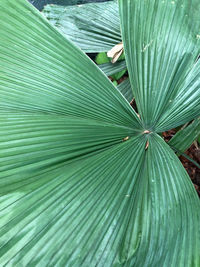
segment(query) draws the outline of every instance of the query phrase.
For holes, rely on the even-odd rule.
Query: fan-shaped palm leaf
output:
[[[145,1],[146,6],[140,1],[120,1],[122,27],[131,84],[140,86],[134,88],[142,121],[121,94],[91,60],[54,28],[25,0],[1,0],[0,5],[0,118],[1,122],[0,135],[1,156],[0,191],[0,264],[10,266],[150,266],[200,266],[200,244],[199,235],[200,203],[191,181],[175,154],[155,131],[179,124],[180,117],[185,121],[198,115],[198,102],[191,99],[199,97],[197,71],[193,65],[192,59],[184,58],[193,46],[196,52],[196,38],[184,39],[187,44],[177,41],[177,48],[174,53],[185,62],[182,73],[176,68],[175,81],[185,81],[185,87],[159,87],[163,94],[155,87],[149,87],[151,79],[158,79],[162,75],[165,82],[165,71],[153,72],[151,64],[145,64],[146,56],[135,57],[132,48],[136,43],[133,37],[136,33],[140,45],[150,36],[145,24],[137,28],[141,18],[154,22],[151,28],[166,27],[168,35],[174,38],[186,32],[179,31],[187,13],[187,25],[193,25],[193,17],[188,10],[190,4],[194,14],[200,9],[197,1],[184,1],[182,14],[178,10],[180,1],[174,2],[175,12],[169,13],[169,0],[160,5],[157,1]],[[165,60],[159,56],[160,46],[148,47],[148,54],[156,66],[164,67],[165,62],[170,66],[174,60],[173,51],[170,58],[166,51]],[[167,89],[169,94],[173,93],[180,106],[183,99],[187,99],[187,108],[185,103],[176,110],[176,102],[168,103]],[[133,62],[142,67],[141,72],[133,72]],[[132,15],[143,8],[145,12],[136,18]],[[188,27],[187,32],[192,34],[196,29]],[[158,107],[157,97],[165,107]],[[199,28],[200,24],[199,18],[194,21]],[[170,32],[166,25],[173,25]],[[186,68],[191,68],[188,77]],[[179,56],[178,47],[183,51]],[[185,92],[190,80],[190,88]],[[176,17],[178,23],[172,24]],[[163,12],[168,16],[162,17]],[[174,110],[174,117],[170,114]]]

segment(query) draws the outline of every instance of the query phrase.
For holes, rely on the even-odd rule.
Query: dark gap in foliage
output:
[[[89,56],[94,62],[97,55],[97,53],[87,53],[88,57]]]
[[[27,0],[32,4],[38,9],[41,11],[44,7],[45,5],[49,4],[66,5],[84,4],[86,3],[103,2],[110,1],[112,0]]]
[[[200,198],[200,169],[196,166],[190,161],[184,157],[182,156],[180,156],[180,159],[183,165],[191,179]],[[200,164],[200,147],[193,144],[192,144],[190,148],[185,152],[188,156],[194,160],[199,164]]]

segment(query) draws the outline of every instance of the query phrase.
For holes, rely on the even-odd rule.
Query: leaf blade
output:
[[[127,79],[123,81],[123,82],[119,84],[117,88],[118,88],[118,89],[124,96],[127,100],[129,102],[131,102],[133,98],[133,95],[130,82],[129,78],[127,78]]]
[[[96,3],[91,3],[82,5],[74,6],[65,6],[47,5],[43,10],[44,14],[50,22],[58,28],[65,36],[73,41],[78,46],[87,53],[91,53],[106,52],[112,48],[115,45],[121,41],[120,28],[118,5],[116,1],[110,1],[112,2]]]
[[[7,187],[6,177],[4,180],[5,184],[1,188],[1,195],[3,206],[1,213],[1,264],[39,264],[44,266],[58,264],[62,265],[69,264],[85,265],[90,264],[99,264],[109,266],[116,264],[131,266],[160,265],[182,266],[183,262],[197,267],[200,261],[198,252],[200,246],[198,236],[200,229],[198,222],[200,216],[199,211],[200,203],[189,178],[178,159],[168,146],[160,137],[153,135],[150,139],[149,147],[145,151],[145,139],[140,137],[133,137],[129,140],[89,158],[83,158],[73,162],[58,164],[56,168],[51,167],[39,170],[37,177],[31,172],[26,173],[27,183],[19,182],[19,188],[2,195],[2,189]],[[188,253],[177,254],[181,247],[184,252],[187,247]]]
[[[132,86],[138,109],[145,127],[160,132],[176,127],[199,116],[199,101],[200,97],[199,82],[199,63],[196,62],[199,52],[199,33],[200,21],[197,15],[200,9],[199,1],[155,1],[125,1],[119,0],[122,29],[122,33],[128,69]]]
[[[199,201],[189,178],[176,156],[160,137],[154,134],[142,136],[142,128],[134,112],[130,110],[128,103],[99,70],[76,48],[64,39],[24,0],[13,1],[3,0],[0,5],[0,30],[3,34],[0,40],[0,48],[5,51],[5,44],[12,45],[16,37],[13,29],[13,20],[20,36],[21,27],[24,23],[24,37],[17,42],[23,64],[29,68],[34,65],[26,62],[27,44],[31,36],[44,35],[52,44],[52,55],[47,63],[59,63],[56,73],[61,75],[62,67],[67,67],[70,61],[63,65],[61,49],[76,51],[74,60],[74,65],[79,59],[94,70],[94,74],[101,82],[101,86],[94,84],[90,81],[82,81],[80,89],[72,89],[82,93],[87,91],[85,87],[91,89],[91,100],[96,100],[92,95],[100,90],[109,108],[104,108],[100,101],[96,102],[103,108],[95,111],[91,115],[89,107],[97,107],[87,99],[88,94],[82,95],[85,103],[85,121],[81,115],[83,110],[76,111],[68,97],[63,103],[61,92],[65,91],[62,85],[59,92],[52,87],[49,94],[44,93],[46,88],[42,88],[42,92],[34,91],[29,95],[29,85],[37,80],[36,74],[38,70],[35,65],[31,74],[24,68],[23,76],[27,79],[25,85],[20,71],[12,67],[13,54],[8,54],[0,64],[7,64],[11,69],[5,68],[8,76],[1,72],[1,88],[4,98],[1,102],[1,119],[3,119],[0,138],[7,143],[15,141],[19,144],[19,149],[13,151],[6,147],[9,158],[18,155],[23,155],[27,139],[19,137],[30,137],[30,147],[37,131],[45,134],[37,140],[40,148],[46,142],[50,146],[51,141],[55,141],[52,148],[65,155],[63,159],[50,164],[41,162],[33,171],[27,161],[21,161],[20,169],[15,168],[13,173],[1,172],[0,203],[1,212],[0,221],[0,264],[16,265],[70,265],[85,266],[98,264],[104,266],[122,265],[143,267],[148,264],[170,266],[183,266],[183,264],[200,266],[199,251],[199,214],[200,206]],[[78,146],[79,138],[91,139],[95,131],[100,134],[93,139],[95,150],[100,143],[103,149],[82,157],[78,154],[74,161],[65,156]],[[62,134],[68,130],[71,136],[72,149],[56,147]],[[37,41],[41,53],[48,54],[46,39],[42,38]],[[112,140],[117,141],[131,130],[132,136],[125,141],[112,145]],[[56,119],[59,125],[52,133],[49,128],[47,116],[51,116],[50,126],[54,128]],[[33,121],[38,125],[30,136],[31,117]],[[34,45],[29,53],[29,60],[36,55]],[[86,132],[78,132],[77,128],[82,126],[87,126]],[[41,76],[53,82],[43,69]],[[149,148],[145,151],[145,144],[149,137]],[[42,154],[54,160],[44,149]],[[6,136],[4,130],[10,127],[10,134]],[[188,253],[178,254],[180,248]],[[104,148],[104,139],[110,144]],[[56,112],[55,108],[62,108],[62,112]],[[55,68],[51,73],[55,79]],[[4,18],[7,26],[5,31]],[[10,14],[14,15],[10,21]],[[112,108],[109,101],[113,101]],[[18,122],[19,128],[15,129]],[[12,51],[8,45],[8,51]],[[20,41],[24,42],[22,47]]]
[[[123,60],[122,61],[114,63],[115,64],[111,63],[111,62],[98,65],[99,68],[108,76],[109,76],[122,71],[126,69],[126,62],[127,61]]]
[[[197,139],[200,132],[200,118],[199,118],[195,120],[190,124],[190,125],[185,128],[178,131],[169,142],[169,146],[170,145],[175,148],[182,152],[185,152],[192,144]]]
[[[80,50],[55,30],[41,15],[41,14],[25,1],[19,0],[15,8],[10,1],[1,1],[1,22],[0,31],[1,35],[0,58],[1,94],[0,105],[1,109],[20,110],[23,112],[34,112],[56,114],[71,116],[77,116],[97,120],[119,124],[119,123],[132,125],[133,128],[141,128],[140,123],[134,111],[127,103],[121,95],[112,84],[91,60]],[[18,18],[23,15],[23,21]],[[93,102],[99,103],[94,107]],[[10,12],[5,11],[7,6]],[[79,68],[77,72],[77,65]]]

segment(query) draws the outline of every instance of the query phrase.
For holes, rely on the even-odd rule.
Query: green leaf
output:
[[[139,0],[131,1],[127,1],[119,0],[122,29],[122,34],[128,70],[139,113],[142,119],[145,128],[161,132],[174,128],[196,118],[200,115],[199,107],[200,103],[200,61],[196,62],[200,49],[200,5],[198,0],[187,1],[177,0],[172,1],[168,0],[163,1],[151,0],[143,1]]]
[[[157,136],[153,136],[152,141],[151,138],[147,158],[147,173],[150,191],[148,195],[151,199],[152,211],[151,229],[149,237],[151,240],[150,244],[155,246],[153,251],[157,250],[157,255],[150,253],[148,261],[146,258],[146,266],[171,266],[199,266],[200,262],[200,257],[199,253],[200,245],[200,240],[198,236],[200,229],[198,222],[200,214],[198,210],[200,205],[198,197],[194,192],[195,190],[185,170],[182,166],[180,162],[168,146],[163,141],[161,137]],[[163,261],[159,261],[159,256],[166,248],[169,249],[167,253],[161,257]],[[160,235],[160,242],[156,235],[156,231],[159,231]],[[182,252],[187,250],[187,253]],[[140,266],[145,266],[144,264]]]
[[[0,141],[1,139],[0,152],[1,164],[0,171],[6,173],[6,175],[11,175],[18,170],[26,174],[26,166],[34,170],[38,168],[56,164],[60,162],[72,160],[84,155],[89,156],[92,154],[111,147],[116,144],[122,143],[123,139],[128,136],[130,137],[136,135],[133,129],[124,127],[119,125],[110,124],[93,120],[66,116],[60,116],[52,114],[38,114],[22,112],[15,113],[11,112],[1,112],[0,122],[1,124]]]
[[[169,142],[169,145],[182,152],[186,151],[198,137],[200,133],[200,118],[199,118],[195,120],[185,128],[177,132]]]
[[[111,62],[111,58],[108,57],[106,52],[100,52],[96,57],[95,61],[104,72],[109,76],[110,76],[110,74],[108,73],[115,73],[111,75],[114,80],[118,80],[125,74],[127,70],[126,69],[119,72],[115,72],[118,67],[116,68],[116,66],[120,66],[119,67],[119,69],[121,69],[121,65],[116,64],[118,65],[113,64],[113,62],[111,66],[111,64],[107,64],[105,63],[107,63]],[[123,67],[125,63],[124,60],[125,59],[123,53],[118,60],[123,59],[123,63],[122,65]],[[119,60],[118,63],[120,62]],[[104,65],[102,64],[106,64]]]
[[[123,233],[119,223],[113,233],[113,237],[108,245],[108,241],[116,224],[115,220],[120,220],[120,213],[125,211],[125,205],[130,197],[125,197],[129,192],[129,181],[133,183],[128,166],[132,166],[130,161],[126,167],[127,161],[127,153],[129,154],[128,158],[131,159],[135,149],[136,149],[141,156],[136,159],[139,165],[139,159],[145,151],[140,149],[142,144],[138,144],[138,142],[133,142],[129,145],[127,141],[102,154],[85,159],[81,159],[71,162],[66,161],[60,162],[55,165],[43,166],[39,166],[33,170],[30,166],[27,166],[26,175],[18,170],[8,181],[7,173],[1,172],[1,193],[2,197],[1,208],[3,208],[1,215],[1,241],[0,260],[1,264],[7,264],[14,265],[19,263],[28,264],[39,264],[43,266],[56,264],[60,265],[73,264],[80,266],[81,262],[86,265],[91,260],[92,265],[100,258],[103,263],[107,262],[109,267],[113,259],[119,245],[115,237],[119,230]],[[101,256],[101,251],[107,244],[111,249],[111,253]],[[118,167],[123,158],[122,171],[119,177],[120,169]],[[124,185],[124,175],[130,175],[127,181]],[[117,201],[121,203],[119,212],[117,206]],[[120,240],[121,236],[120,234],[117,239]],[[132,146],[136,147],[133,151]]]
[[[123,77],[123,75],[127,72],[126,68],[125,70],[119,72],[112,75],[111,76],[113,79],[118,80],[122,77]]]
[[[199,229],[199,201],[190,180],[178,159],[161,138],[153,135],[148,149],[145,153],[144,140],[139,137],[133,137],[127,141],[96,155],[71,161],[64,160],[47,166],[41,165],[35,167],[34,172],[30,165],[22,163],[25,173],[18,169],[7,180],[8,172],[1,172],[1,239],[0,261],[2,265],[14,266],[18,264],[47,266],[56,264],[60,266],[68,265],[83,266],[94,265],[107,266],[123,265],[130,266],[158,266],[168,266],[180,266],[184,263],[188,266],[196,266],[200,263],[199,254],[199,241],[197,233]],[[179,251],[187,251],[187,253],[178,254]]]
[[[118,84],[116,80],[112,81],[115,86],[118,86]]]
[[[0,131],[0,265],[5,266],[131,266],[165,266],[200,266],[200,224],[200,203],[190,179],[177,157],[167,144],[155,133],[144,134],[144,129],[135,112],[121,94],[91,60],[53,27],[25,0],[1,0],[0,7]]]
[[[0,69],[1,81],[0,88],[1,92],[0,105],[1,109],[13,110],[62,115],[76,116],[80,118],[86,118],[132,128],[132,129],[141,128],[139,119],[134,111],[113,85],[90,59],[76,47],[55,30],[31,5],[22,0],[20,0],[15,9],[8,0],[9,14],[4,8],[5,1],[1,1],[0,5],[2,12],[0,30],[1,39],[0,56]],[[24,17],[25,23],[21,23],[20,16]],[[98,106],[94,107],[94,102],[99,102]],[[12,12],[17,15],[14,16]]]
[[[126,61],[124,60],[117,62],[113,64],[112,62],[111,64],[111,62],[98,65],[99,68],[108,76],[110,76],[114,74],[122,71],[126,69]]]
[[[107,63],[111,61],[110,60],[107,56],[107,53],[105,52],[100,52],[102,53],[98,53],[95,59],[95,61],[98,65],[101,64]]]
[[[78,45],[80,48],[86,52],[94,52],[107,51],[111,49],[117,43],[121,42],[120,28],[119,23],[118,3],[114,1],[110,1],[112,2],[97,3],[75,6],[64,6],[48,5],[44,8],[43,12],[49,21],[60,30],[65,35]],[[113,79],[118,80],[125,74],[126,70],[120,71],[119,73],[115,71],[115,66],[110,64],[110,71],[107,73],[112,73]],[[112,61],[107,56],[105,52],[101,53],[100,52],[96,58],[97,65],[98,64],[106,63]],[[124,60],[124,54],[119,58]]]
[[[118,89],[124,96],[127,100],[129,102],[131,102],[132,98],[133,100],[133,95],[131,87],[130,81],[127,77],[127,79],[123,81],[123,82],[118,85]]]
[[[60,30],[63,34],[69,38],[83,50],[88,53],[103,52],[110,50],[114,45],[121,42],[120,24],[119,19],[119,14],[118,3],[115,1],[109,1],[111,2],[97,3],[91,3],[82,5],[74,6],[63,6],[49,5],[45,6],[43,12],[49,21]]]
[[[171,147],[177,154],[178,152],[178,156],[182,156],[187,159],[187,160],[191,162],[197,167],[200,169],[200,165],[194,160],[189,156],[186,154],[182,152],[176,148],[172,146]]]

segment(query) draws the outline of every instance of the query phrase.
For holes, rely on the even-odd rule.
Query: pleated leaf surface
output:
[[[176,267],[189,266],[199,267],[200,263],[200,224],[200,203],[190,179],[177,157],[167,144],[155,133],[144,134],[144,128],[136,113],[122,95],[90,59],[52,26],[25,0],[1,0],[0,5],[0,129],[0,265],[5,266],[128,266]]]
[[[199,116],[200,112],[200,64],[197,60],[200,50],[200,2],[197,0],[165,0],[161,1],[153,0],[140,1],[142,0],[127,1],[119,0],[122,29],[122,34],[126,56],[127,65],[134,95],[136,99],[138,110],[145,127],[160,132],[176,127]]]
[[[126,69],[126,61],[124,60],[114,63],[112,63],[110,62],[98,65],[99,68],[108,76],[115,74],[122,71]]]
[[[118,89],[130,103],[133,98],[133,94],[129,78],[128,78],[126,79],[118,85],[117,89],[118,87]]]
[[[174,147],[174,148],[179,150],[181,152],[185,152],[192,144],[197,139],[200,134],[200,118],[197,118],[190,124],[186,127],[178,131],[169,142],[170,146]]]
[[[111,2],[95,3],[91,3],[82,5],[72,6],[68,6],[48,5],[43,9],[43,13],[51,23],[55,26],[65,35],[69,38],[75,43],[83,50],[88,53],[103,52],[110,50],[112,47],[121,42],[121,37],[119,15],[119,10],[117,1],[109,1]]]

